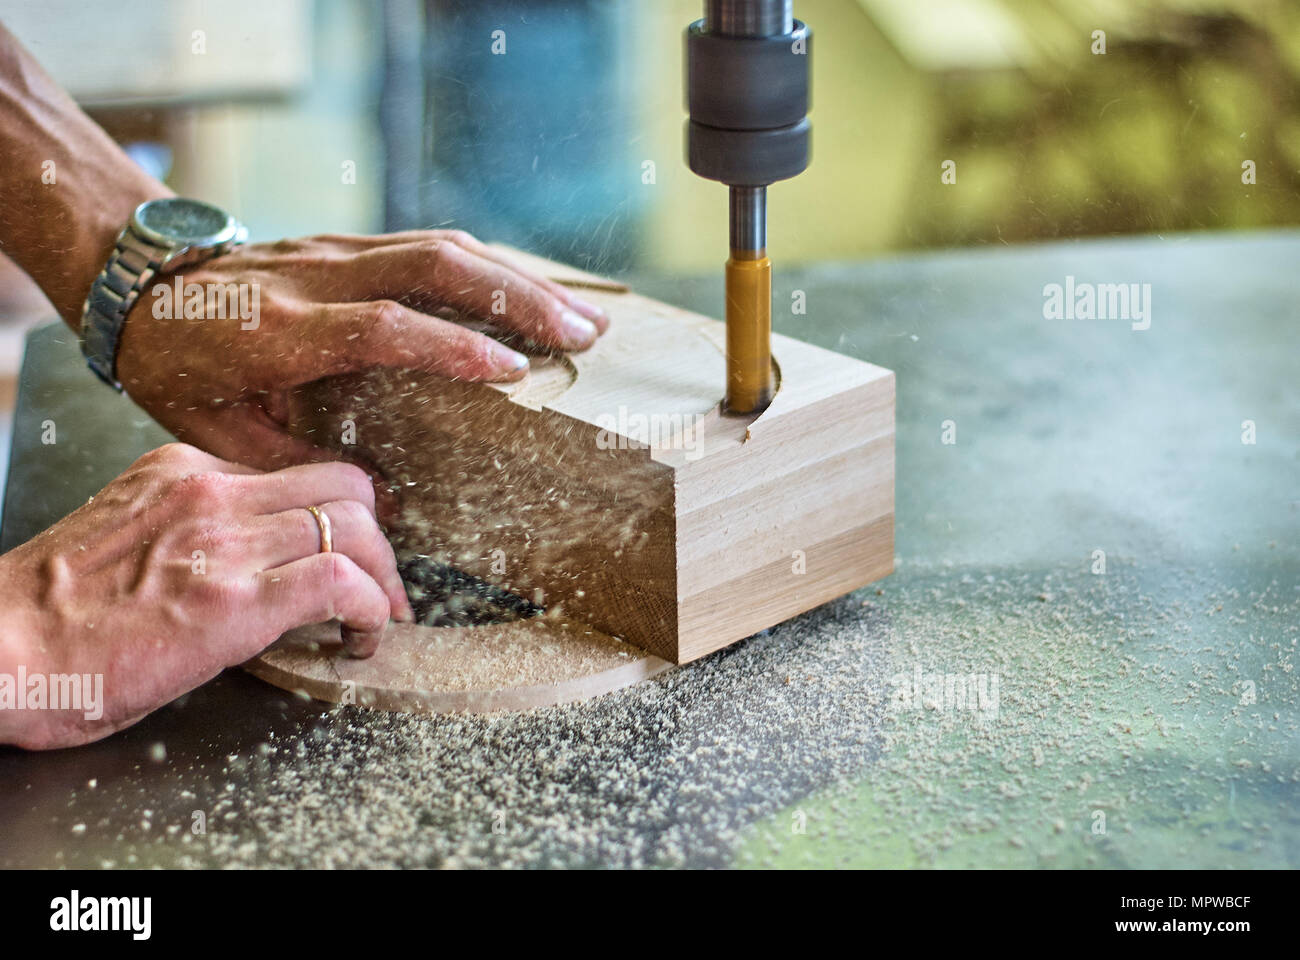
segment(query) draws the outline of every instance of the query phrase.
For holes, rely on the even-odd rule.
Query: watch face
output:
[[[137,208],[134,215],[134,225],[147,240],[167,246],[210,246],[229,241],[235,234],[239,226],[234,218],[213,205],[185,198],[165,198],[146,202]]]

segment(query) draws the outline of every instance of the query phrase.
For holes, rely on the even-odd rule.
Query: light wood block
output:
[[[407,371],[378,371],[318,383],[303,397],[293,428],[318,444],[337,447],[353,424],[357,450],[396,485],[402,502],[401,519],[391,534],[399,551],[426,554],[542,603],[560,616],[592,626],[678,664],[690,661],[890,574],[893,568],[894,458],[894,373],[778,334],[772,338],[780,385],[772,406],[756,417],[724,417],[719,409],[724,379],[723,323],[640,296],[618,285],[567,267],[515,254],[560,282],[584,287],[583,296],[608,310],[612,328],[589,352],[534,359],[528,378],[510,386],[454,383]]]

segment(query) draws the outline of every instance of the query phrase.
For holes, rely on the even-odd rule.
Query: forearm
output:
[[[136,205],[150,198],[172,195],[170,190],[136,166],[45,72],[27,50],[0,24],[0,158],[0,248],[35,280],[68,324],[78,330],[82,306],[93,280],[107,260],[116,237]]]

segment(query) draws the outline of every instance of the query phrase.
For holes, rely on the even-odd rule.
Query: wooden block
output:
[[[292,427],[318,444],[338,448],[346,436],[398,488],[403,508],[392,538],[400,553],[427,554],[678,664],[690,661],[889,574],[893,567],[894,457],[894,374],[887,370],[779,335],[772,339],[780,386],[771,407],[756,417],[724,417],[719,409],[724,379],[724,324],[653,300],[567,267],[535,260],[530,265],[563,282],[582,284],[584,296],[610,313],[612,329],[585,353],[536,358],[526,380],[509,386],[455,383],[408,371],[377,371],[315,383],[301,398]]]

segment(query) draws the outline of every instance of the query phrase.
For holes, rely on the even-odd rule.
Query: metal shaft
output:
[[[737,37],[763,37],[790,33],[793,25],[792,0],[706,0],[704,7],[705,28],[710,32]]]
[[[748,187],[744,186],[731,186],[729,190],[730,224],[730,246],[732,250],[753,251],[766,251],[766,200],[767,190],[765,186]]]
[[[729,190],[730,256],[726,265],[726,361],[727,373],[725,410],[740,414],[758,413],[769,405],[775,391],[771,360],[771,264],[766,254],[766,185],[731,185]],[[791,0],[705,0],[704,22],[707,32],[734,37],[764,37],[791,33],[793,21]]]

